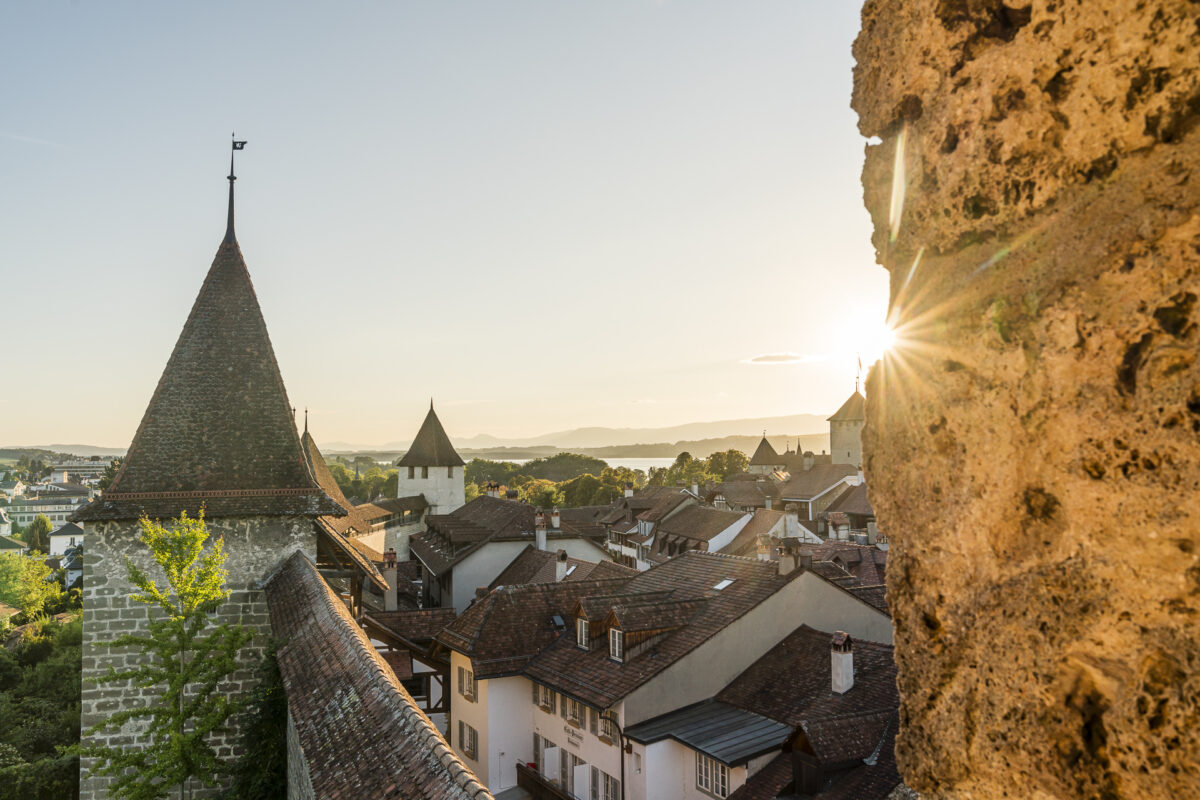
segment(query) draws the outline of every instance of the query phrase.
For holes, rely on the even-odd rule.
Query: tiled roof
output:
[[[804,545],[800,552],[812,555],[814,561],[832,561],[841,565],[864,586],[875,586],[885,583],[887,558],[888,552],[873,546],[841,541],[828,540],[820,544]]]
[[[442,575],[456,563],[490,540],[534,540],[535,509],[526,503],[482,495],[449,514],[431,515],[426,519],[428,530],[410,539],[410,550],[434,575]],[[582,538],[600,542],[604,534],[603,528],[590,522],[580,524],[560,515],[560,528],[547,530],[548,542],[566,538]],[[550,523],[550,514],[546,512],[546,522]]]
[[[865,398],[861,393],[856,390],[835,413],[827,421],[861,421],[865,420]]]
[[[571,557],[562,552],[562,556],[556,551],[540,551],[531,543],[517,555],[489,585],[489,589],[507,585],[538,583],[554,583],[557,579],[557,565],[561,560],[566,566],[567,574],[563,579],[576,581],[588,579],[596,569],[597,563]],[[620,567],[624,571],[630,568]]]
[[[315,515],[344,513],[315,483],[305,463],[290,406],[252,283],[236,240],[222,242],[114,482],[101,498],[76,513],[74,520],[135,519],[143,513],[159,517],[174,517],[184,510],[194,515],[203,507],[208,517],[255,515]]]
[[[746,512],[726,511],[704,506],[692,506],[683,509],[660,523],[657,528],[657,537],[676,536],[694,542],[707,542],[747,516]]]
[[[773,482],[769,480],[755,481],[748,481],[736,480],[719,484],[710,495],[714,497],[718,494],[722,495],[730,506],[762,508],[766,506],[768,498],[774,499],[779,496],[779,487]]]
[[[401,684],[339,599],[330,590],[311,563],[297,551],[265,587],[273,634],[285,640],[276,653],[290,712],[316,797],[343,800],[368,797],[383,800],[434,800],[451,799],[490,800],[491,794],[459,759]]]
[[[488,678],[517,673],[564,632],[570,611],[580,598],[589,594],[615,590],[625,584],[625,580],[612,580],[532,584],[498,588],[470,606],[455,622],[438,634],[436,640],[450,648],[469,656],[478,678]],[[557,615],[564,621],[564,628],[557,628],[552,618]]]
[[[752,519],[738,533],[732,542],[725,546],[721,551],[727,554],[750,557],[757,557],[758,543],[759,536],[768,534],[784,519],[784,512],[759,508],[754,511]]]
[[[398,636],[415,643],[422,643],[433,640],[435,636],[457,618],[454,608],[429,608],[403,611],[371,611],[366,615],[381,627]]]
[[[627,657],[623,664],[609,660],[607,647],[582,650],[575,646],[573,637],[565,637],[554,642],[525,668],[524,673],[533,680],[549,685],[598,708],[608,708],[761,602],[802,571],[798,570],[787,576],[779,576],[775,564],[717,554],[687,552],[652,568],[625,582],[621,592],[628,594],[655,591],[665,592],[669,601],[706,599],[689,623],[667,633],[654,641],[649,650]],[[733,581],[719,592],[713,588],[723,580]]]
[[[358,505],[354,507],[362,517],[369,522],[399,514],[410,512],[419,514],[429,507],[423,495],[417,495],[398,498],[384,499]]]
[[[862,755],[848,754],[843,744],[839,750],[818,748],[817,756],[834,761],[867,756],[872,752],[883,732],[883,725],[859,715],[890,714],[897,712],[899,702],[892,646],[860,640],[853,643],[854,684],[847,693],[840,695],[832,693],[830,643],[833,635],[802,625],[748,668],[716,696],[719,700],[776,719],[795,728],[833,719],[858,720],[856,730],[878,733],[867,747],[865,738],[857,747]]]
[[[50,532],[50,536],[71,536],[82,537],[85,531],[78,524],[69,522]]]
[[[345,536],[362,535],[370,532],[370,526],[354,505],[349,502],[336,482],[312,435],[308,431],[307,422],[301,441],[306,464],[314,480],[342,509],[342,515],[325,517],[323,521],[333,530]]]
[[[673,512],[680,506],[695,499],[690,495],[676,490],[675,492],[658,495],[647,509],[636,514],[637,519],[646,522],[657,522],[663,519]]]
[[[0,535],[0,550],[24,550],[28,547],[23,543],[11,537],[4,535]]]
[[[749,462],[750,466],[770,466],[782,464],[779,455],[770,444],[764,435]]]
[[[397,463],[401,467],[440,467],[464,466],[464,462],[454,448],[436,414],[431,400],[430,408],[424,421],[409,449]]]
[[[874,511],[868,500],[866,483],[864,482],[848,490],[831,503],[827,510],[831,514],[837,512],[862,516],[874,516]]]
[[[824,464],[813,466],[810,470],[792,474],[780,489],[780,496],[786,500],[809,500],[821,494],[840,483],[843,483],[845,478],[857,476],[858,468],[847,464]]]

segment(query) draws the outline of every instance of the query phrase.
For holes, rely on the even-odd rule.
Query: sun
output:
[[[896,345],[896,333],[886,322],[882,322],[860,326],[849,335],[845,343],[848,347],[848,352],[861,359],[864,367],[871,365],[880,359]]]

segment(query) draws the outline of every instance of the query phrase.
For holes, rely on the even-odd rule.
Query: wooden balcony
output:
[[[518,787],[528,792],[533,800],[577,800],[573,796],[553,782],[525,763],[517,762],[517,783]]]

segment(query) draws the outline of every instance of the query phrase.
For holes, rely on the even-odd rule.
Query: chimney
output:
[[[811,552],[800,553],[798,557],[798,567],[804,570],[811,570],[812,566],[812,556]]]
[[[851,637],[843,631],[838,631],[831,640],[831,688],[834,694],[844,695],[854,686],[853,645]]]
[[[788,503],[784,509],[785,525],[784,537],[788,538],[799,538],[799,514],[798,507],[794,504]]]
[[[812,451],[806,451],[803,455],[803,470],[808,471],[812,469],[814,465],[814,456]]]
[[[558,549],[555,565],[555,581],[560,582],[565,579],[567,572],[567,552],[562,549]]]
[[[780,554],[777,564],[778,570],[778,574],[782,576],[787,575],[794,571],[796,564],[796,559],[794,554],[785,548]]]
[[[877,544],[879,536],[877,527],[875,521],[868,521],[867,526],[867,531],[868,543],[873,546]]]
[[[772,510],[773,503],[773,499],[767,495],[765,498],[765,508],[768,510]]]
[[[518,500],[519,496],[518,490],[514,489],[508,489],[505,496],[507,500],[514,501]]]
[[[771,544],[769,536],[765,535],[760,535],[757,540],[757,559],[760,561],[770,561],[771,549]]]
[[[536,549],[543,551],[547,549],[547,545],[546,522],[545,515],[540,506],[535,513],[535,543]]]
[[[699,497],[699,485],[697,480],[693,480],[691,487],[691,491],[693,495]]]
[[[551,510],[550,527],[553,530],[561,530],[561,520],[559,508],[555,507]]]
[[[384,611],[398,611],[398,570],[396,560],[396,554],[394,549],[390,548],[384,555],[384,561],[381,573],[388,586],[384,596]]]
[[[634,484],[631,482],[626,482],[624,489],[624,497],[628,498],[633,497],[634,493]]]

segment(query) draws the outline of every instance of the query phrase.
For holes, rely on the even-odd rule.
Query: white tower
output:
[[[862,431],[865,424],[865,398],[857,389],[834,415],[829,418],[832,461],[835,464],[849,464],[855,466],[862,466]]]
[[[431,399],[430,409],[410,448],[399,461],[398,498],[420,494],[424,496],[431,514],[448,514],[465,504],[465,463],[454,448],[434,411]]]

